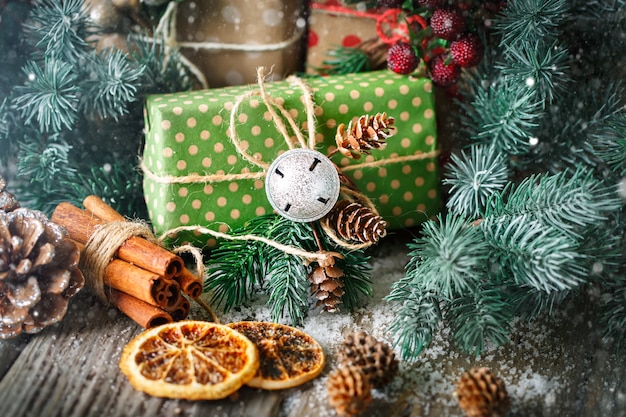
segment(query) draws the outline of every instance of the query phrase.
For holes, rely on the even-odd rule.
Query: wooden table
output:
[[[218,401],[187,401],[160,399],[135,391],[120,372],[117,365],[123,346],[142,329],[113,308],[104,305],[85,290],[71,300],[68,312],[61,322],[36,334],[0,342],[0,417],[106,417],[251,416],[319,417],[336,415],[328,403],[325,387],[326,376],[334,366],[334,352],[344,333],[354,328],[368,330],[377,337],[386,337],[381,326],[392,314],[382,300],[391,284],[401,276],[408,257],[404,239],[390,239],[383,243],[373,258],[374,276],[377,281],[374,297],[362,308],[352,314],[340,313],[334,316],[312,312],[303,328],[324,345],[329,360],[324,373],[314,381],[297,388],[281,392],[266,392],[243,387],[236,397]],[[386,389],[374,393],[374,401],[364,416],[459,416],[463,415],[452,396],[453,383],[463,370],[476,365],[488,366],[505,380],[512,403],[511,416],[604,416],[626,416],[626,355],[616,353],[602,342],[598,331],[596,313],[586,297],[559,307],[558,314],[530,323],[516,323],[511,343],[500,348],[490,347],[480,359],[465,355],[451,347],[446,328],[413,366],[402,362],[400,374]],[[222,322],[264,314],[261,299],[258,304],[222,317]],[[192,318],[205,319],[202,309],[194,308]]]

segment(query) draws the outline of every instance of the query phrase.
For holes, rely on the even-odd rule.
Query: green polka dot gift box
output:
[[[436,128],[432,84],[429,79],[409,77],[388,71],[375,71],[357,74],[269,82],[262,87],[251,85],[152,96],[148,97],[145,110],[146,138],[142,161],[144,193],[150,218],[157,235],[168,233],[168,244],[190,243],[199,246],[215,246],[215,238],[202,230],[207,229],[227,233],[243,225],[247,220],[273,211],[265,191],[265,173],[269,165],[286,150],[303,142],[297,132],[301,133],[305,143],[326,155],[336,149],[335,135],[340,124],[346,125],[362,116],[385,112],[395,119],[396,134],[386,140],[386,145],[358,159],[350,159],[336,151],[330,158],[358,187],[368,197],[388,223],[388,231],[412,227],[430,218],[440,209],[440,192],[437,159]],[[267,100],[275,104],[268,107]],[[315,129],[307,129],[313,123]]]

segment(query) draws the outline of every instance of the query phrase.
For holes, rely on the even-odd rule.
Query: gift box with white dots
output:
[[[145,106],[146,138],[142,162],[144,173],[144,191],[150,219],[157,235],[181,226],[200,226],[227,233],[241,226],[248,220],[274,211],[266,191],[266,169],[251,163],[238,152],[229,133],[232,110],[239,97],[257,86],[247,85],[179,93],[149,96]],[[432,84],[429,79],[403,76],[386,70],[356,74],[302,79],[313,94],[316,150],[325,156],[336,148],[335,135],[339,124],[347,125],[361,116],[385,112],[395,119],[396,134],[386,140],[385,146],[355,160],[336,152],[331,159],[369,199],[387,222],[389,230],[411,228],[432,217],[440,208],[440,187],[437,157],[436,125]],[[252,96],[238,103],[233,119],[241,148],[249,155],[269,165],[288,149],[266,105],[259,96]],[[267,93],[285,109],[303,132],[307,133],[307,120],[302,91],[287,80],[266,83]],[[215,246],[215,238],[195,231],[179,232],[169,242],[173,244],[191,243],[198,246]]]

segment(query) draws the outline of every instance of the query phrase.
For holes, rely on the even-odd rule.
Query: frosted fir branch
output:
[[[373,291],[371,273],[372,268],[369,262],[370,258],[362,251],[354,251],[350,252],[342,250],[343,259],[337,259],[336,264],[344,273],[343,281],[345,293],[342,297],[342,303],[348,311],[352,311],[359,306],[362,297],[370,297]],[[333,250],[337,251],[336,246]]]
[[[393,321],[388,328],[388,331],[392,336],[394,340],[394,345],[399,351],[401,358],[408,362],[415,362],[423,350],[431,344],[435,332],[439,326],[442,318],[442,314],[439,305],[439,301],[430,294],[417,291],[413,291],[406,296],[402,296],[402,303],[395,306],[396,314]]]
[[[520,84],[524,84],[529,88],[536,91],[541,100],[551,104],[557,96],[565,92],[568,84],[572,81],[568,74],[569,51],[558,41],[547,43],[543,41],[539,42],[530,42],[520,41],[516,47],[506,47],[504,57],[506,62],[497,64],[496,68],[500,70],[503,75],[516,79]]]
[[[614,186],[610,186],[593,177],[590,171],[580,168],[572,173],[564,171],[553,175],[533,175],[526,178],[517,185],[509,184],[501,194],[495,194],[487,206],[486,217],[500,218],[505,217],[524,217],[530,221],[536,221],[542,226],[552,227],[567,236],[578,237],[582,228],[605,221],[608,217],[608,213],[618,210],[621,206],[621,201]]]
[[[488,217],[479,224],[492,251],[491,261],[504,270],[503,274],[509,274],[514,280],[517,285],[531,287],[541,291],[549,292],[567,290],[574,288],[586,280],[588,271],[585,267],[584,256],[577,252],[578,242],[570,236],[563,234],[560,230],[548,225],[532,220],[527,216],[521,215],[514,217]]]
[[[495,27],[496,31],[501,37],[500,46],[504,48],[508,46],[514,47],[520,42],[538,43],[547,41],[549,43],[558,37],[560,25],[565,21],[569,9],[568,0],[518,0],[507,3],[507,7],[503,9],[502,14],[495,22]]]
[[[26,25],[26,29],[32,39],[40,58],[51,59],[60,59],[73,64],[78,64],[80,60],[90,49],[86,41],[87,37],[95,32],[95,27],[91,22],[89,15],[89,8],[85,6],[84,0],[38,0],[29,14],[33,23]]]
[[[71,129],[77,119],[78,95],[77,77],[71,65],[55,59],[47,59],[43,65],[43,69],[33,61],[28,62],[23,69],[27,79],[24,85],[16,87],[17,96],[15,101],[26,124],[36,122],[41,132],[58,132],[63,128]]]
[[[530,148],[530,141],[544,114],[542,110],[543,102],[539,100],[533,89],[528,88],[524,83],[505,79],[500,82],[494,82],[486,89],[478,90],[472,105],[473,109],[471,117],[468,121],[472,121],[475,127],[475,134],[470,138],[477,143],[493,145],[497,152],[509,155],[518,155],[527,153]]]
[[[53,184],[57,182],[61,174],[68,175],[75,173],[68,160],[69,154],[72,148],[68,143],[57,135],[53,135],[48,141],[43,141],[39,138],[25,137],[19,146],[18,163],[18,173],[23,176],[30,179],[30,182],[40,183],[43,189],[52,189]]]
[[[507,299],[499,289],[488,285],[478,286],[467,294],[457,298],[448,305],[444,312],[444,318],[450,325],[455,344],[468,353],[473,353],[478,357],[484,350],[486,341],[490,341],[497,345],[505,344],[509,340],[510,326],[513,315]]]
[[[510,173],[504,156],[496,151],[495,146],[477,145],[470,148],[469,156],[464,150],[460,155],[455,154],[451,155],[451,163],[447,169],[443,184],[452,186],[449,192],[450,196],[446,204],[449,211],[474,219],[484,216],[487,203],[492,195],[503,190],[507,184]]]
[[[450,214],[443,219],[440,215],[437,221],[431,221],[424,224],[421,236],[415,239],[413,243],[408,245],[413,251],[409,255],[419,259],[419,263],[412,271],[415,278],[419,277],[423,289],[434,294],[444,300],[451,300],[460,294],[467,292],[485,278],[485,268],[488,261],[489,249],[480,230],[466,221],[463,217]]]
[[[595,155],[599,158],[609,167],[613,174],[620,178],[626,177],[626,113],[620,113],[612,116],[590,136]]]
[[[112,118],[117,121],[119,117],[129,112],[128,105],[136,100],[137,87],[144,71],[145,67],[129,60],[124,53],[118,50],[108,49],[90,59],[91,77],[85,80],[81,85],[83,92],[81,105],[85,112],[103,118]]]

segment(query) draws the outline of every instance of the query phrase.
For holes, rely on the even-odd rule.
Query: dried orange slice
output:
[[[193,400],[225,398],[239,389],[242,385],[256,374],[259,364],[259,357],[255,344],[240,333],[227,326],[203,321],[181,321],[165,324],[146,330],[138,335],[125,346],[119,364],[121,369],[135,389],[142,391],[153,396]]]
[[[323,350],[317,341],[304,332],[296,328],[285,325],[265,322],[245,321],[227,324],[244,335],[256,344],[260,358],[260,366],[255,376],[245,383],[249,386],[262,389],[273,390],[292,388],[311,380],[320,374],[323,369],[325,361]]]

